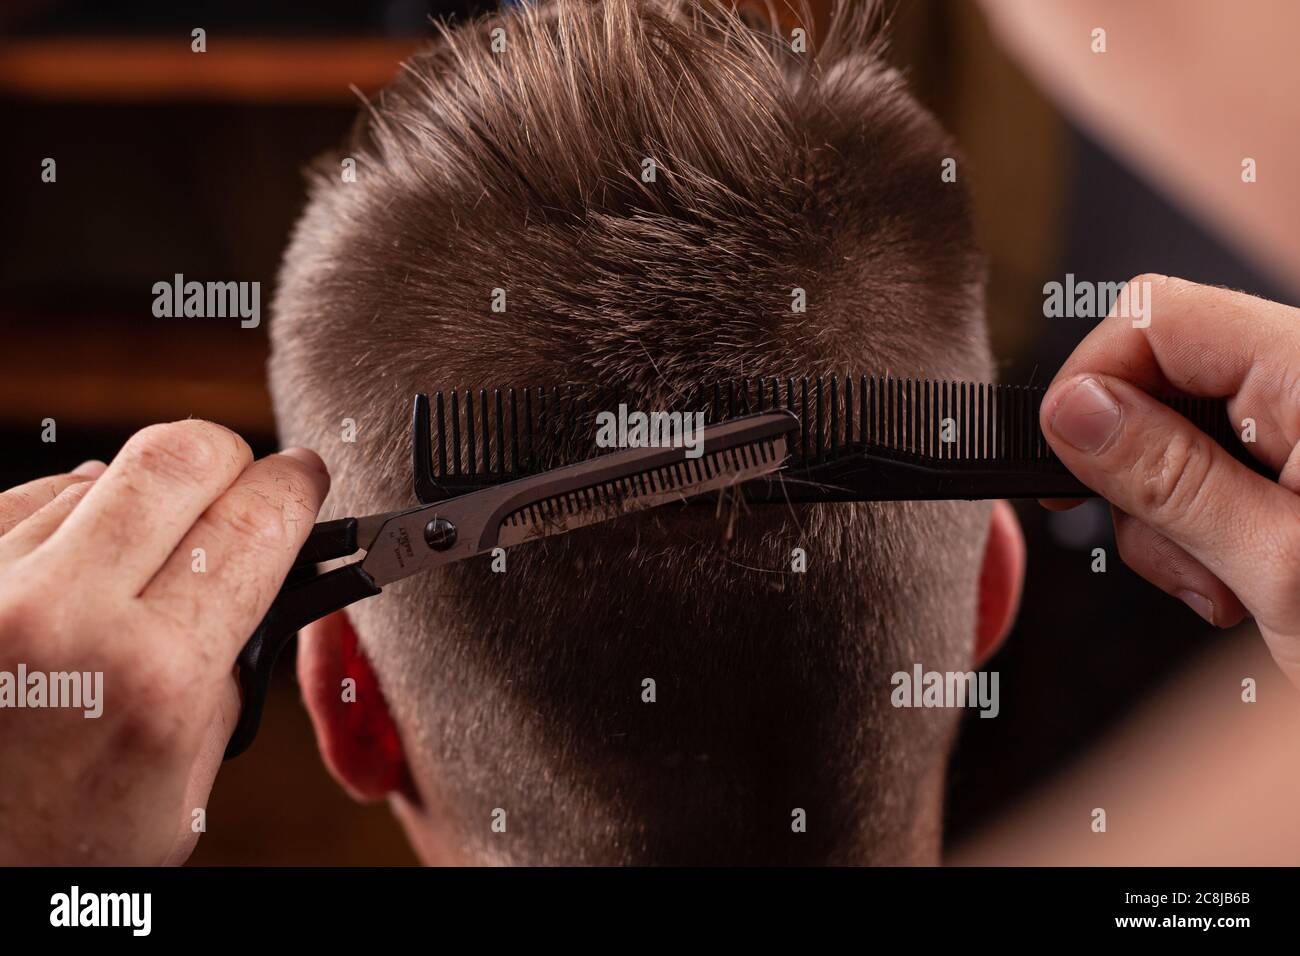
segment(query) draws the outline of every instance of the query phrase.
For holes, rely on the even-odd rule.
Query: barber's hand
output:
[[[195,846],[194,811],[204,806],[239,710],[239,694],[232,673],[235,658],[269,606],[309,531],[329,483],[324,467],[313,452],[295,449],[254,462],[245,441],[225,428],[200,420],[147,427],[131,438],[107,469],[97,463],[0,492],[0,672],[49,675],[61,672],[102,673],[101,715],[87,719],[85,707],[0,709],[0,864],[154,864],[183,861]]]
[[[1280,668],[1300,687],[1300,452],[1300,310],[1238,293],[1158,276],[1142,276],[1132,282],[1150,282],[1149,327],[1139,328],[1114,312],[1082,341],[1054,380],[1042,404],[1041,425],[1052,448],[1077,477],[1112,503],[1118,545],[1123,561],[1156,586],[1179,598],[1218,627],[1235,624],[1248,614],[1255,618]],[[1255,442],[1245,446],[1281,476],[1276,483],[1249,470],[1175,412],[1149,396],[1174,390],[1196,396],[1227,397],[1232,426],[1242,435],[1246,418],[1254,421]]]

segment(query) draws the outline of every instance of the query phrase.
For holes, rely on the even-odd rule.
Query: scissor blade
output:
[[[787,456],[787,440],[784,434],[763,440],[705,454],[695,459],[688,459],[628,476],[611,478],[578,490],[553,494],[511,511],[504,517],[499,528],[497,546],[505,547],[566,532],[584,526],[741,484],[776,471]]]
[[[705,427],[699,458],[688,458],[684,448],[637,448],[613,453],[390,517],[382,526],[362,564],[380,586],[425,569],[473,557],[497,547],[507,547],[732,486],[776,472],[786,459],[788,434],[799,427],[798,419],[787,411],[772,411]]]

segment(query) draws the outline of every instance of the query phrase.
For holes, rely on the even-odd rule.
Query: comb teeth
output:
[[[835,460],[848,451],[869,447],[941,461],[1050,461],[1051,453],[1036,425],[1044,389],[1008,385],[866,376],[832,377],[741,379],[696,388],[691,396],[663,411],[704,411],[707,425],[774,408],[788,409],[801,419],[800,434],[790,449],[793,466]],[[553,466],[540,451],[589,432],[594,440],[594,414],[625,404],[637,411],[637,403],[612,391],[569,385],[554,387],[478,389],[436,394],[431,474],[437,479],[470,476],[521,477]]]
[[[814,480],[828,469],[865,450],[878,457],[939,467],[954,474],[989,468],[1012,469],[1026,473],[1066,473],[1044,439],[1037,420],[1046,388],[882,376],[747,378],[698,385],[666,408],[655,409],[614,389],[574,385],[437,392],[430,447],[427,402],[423,429],[417,426],[416,445],[417,498],[426,503],[569,463],[560,457],[567,453],[585,459],[597,453],[595,414],[626,404],[631,411],[705,412],[706,425],[773,409],[787,409],[799,418],[800,428],[790,436],[786,475]],[[1228,449],[1238,444],[1221,400],[1178,397],[1163,400]]]

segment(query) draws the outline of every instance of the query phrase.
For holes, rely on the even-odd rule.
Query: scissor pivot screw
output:
[[[429,548],[436,551],[444,551],[449,549],[456,543],[457,537],[456,527],[449,519],[437,517],[428,522],[424,530],[424,537]]]

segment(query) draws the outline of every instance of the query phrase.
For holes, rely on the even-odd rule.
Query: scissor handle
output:
[[[237,659],[242,702],[239,718],[225,752],[225,759],[229,760],[245,751],[256,736],[275,663],[283,649],[297,632],[307,624],[361,600],[381,593],[381,589],[358,562],[321,574],[313,573],[316,561],[345,556],[357,551],[355,519],[349,518],[317,525],[295,562],[294,569],[259,625]]]
[[[294,569],[333,559],[345,557],[356,552],[360,546],[357,537],[358,521],[354,516],[315,524],[307,540],[300,550],[293,565]]]

